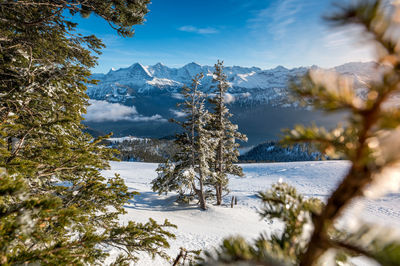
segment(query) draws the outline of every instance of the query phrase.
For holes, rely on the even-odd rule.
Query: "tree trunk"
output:
[[[217,205],[221,205],[222,203],[222,185],[219,183],[215,186],[216,192]]]
[[[216,184],[215,187],[215,196],[217,200],[217,205],[221,205],[221,199],[220,201],[221,197],[219,194],[218,184]]]
[[[206,208],[207,210],[205,197],[203,191],[199,190],[198,191],[198,196],[200,203],[200,207],[202,210],[206,210]]]
[[[184,251],[181,247],[181,249],[179,253],[174,261],[172,266],[174,266],[178,265],[179,262],[182,257],[184,257]]]
[[[223,166],[223,152],[222,141],[220,140],[218,145],[217,152],[217,159],[216,168],[218,177],[217,182],[215,186],[216,190],[216,195],[217,205],[221,205],[222,203],[222,182],[221,177],[223,173],[222,164]]]
[[[207,209],[206,204],[205,195],[204,195],[203,178],[203,174],[201,170],[200,169],[199,188],[200,189],[196,190],[200,204],[200,208],[203,210],[205,210]]]
[[[205,197],[204,193],[202,189],[202,185],[200,185],[200,189],[198,189],[194,187],[194,190],[196,194],[200,204],[200,208],[203,210],[206,210],[207,209]]]

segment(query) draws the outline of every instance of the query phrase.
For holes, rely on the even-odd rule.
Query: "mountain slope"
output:
[[[89,85],[87,92],[88,96],[93,100],[109,102],[109,108],[103,112],[109,111],[111,115],[103,115],[104,121],[96,121],[90,120],[90,115],[85,123],[94,129],[107,132],[112,130],[117,136],[132,135],[144,137],[161,137],[174,134],[175,126],[165,122],[170,118],[179,118],[180,114],[176,108],[176,104],[181,100],[179,92],[183,85],[190,85],[193,77],[200,72],[204,73],[204,78],[200,89],[208,93],[212,91],[212,77],[213,67],[200,65],[193,62],[179,68],[170,68],[160,63],[150,66],[146,66],[136,63],[129,67],[116,70],[111,70],[106,74],[93,74],[92,78],[100,81],[97,85]],[[282,127],[290,127],[297,123],[308,124],[312,122],[321,123],[326,126],[331,126],[343,117],[342,115],[326,116],[322,113],[300,108],[288,99],[289,92],[287,85],[290,79],[304,75],[311,68],[319,68],[315,66],[289,69],[279,66],[273,69],[265,70],[255,67],[228,66],[224,68],[230,85],[226,99],[229,107],[234,115],[233,119],[239,126],[240,130],[249,135],[249,143],[255,144],[268,139],[276,139]],[[331,69],[346,75],[353,77],[357,87],[361,87],[376,76],[373,63],[349,63]],[[121,112],[123,106],[133,107],[129,114],[121,114],[120,118],[116,117]],[[128,117],[132,113],[132,118]]]

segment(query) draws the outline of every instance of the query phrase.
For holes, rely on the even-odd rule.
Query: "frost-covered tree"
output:
[[[337,223],[346,209],[356,199],[362,197],[377,197],[389,192],[397,192],[400,187],[399,173],[400,169],[400,112],[397,103],[391,100],[400,93],[400,39],[398,34],[400,27],[400,7],[397,1],[373,0],[359,0],[339,8],[338,12],[329,17],[330,22],[338,26],[356,25],[363,39],[375,45],[377,49],[376,72],[380,77],[370,82],[363,89],[355,89],[353,80],[335,73],[312,69],[301,81],[294,81],[293,88],[298,98],[315,107],[330,112],[347,112],[349,116],[346,125],[329,130],[315,126],[310,127],[296,126],[293,130],[288,130],[284,142],[289,144],[301,142],[312,143],[324,154],[332,158],[339,157],[347,159],[350,163],[348,171],[338,186],[328,199],[324,206],[309,208],[301,203],[300,198],[289,191],[282,190],[274,196],[262,196],[263,201],[274,207],[276,211],[266,213],[284,221],[287,235],[282,235],[277,241],[274,237],[252,243],[246,242],[239,238],[226,240],[215,254],[211,254],[204,264],[211,265],[226,263],[241,265],[299,265],[306,266],[328,264],[325,260],[333,257],[342,266],[348,257],[357,256],[366,256],[382,265],[400,265],[400,240],[397,233],[386,226],[375,224],[365,224],[361,220],[356,228],[336,228]],[[311,216],[311,235],[299,239],[296,227],[302,224],[303,218],[293,216],[299,208]]]
[[[131,36],[134,32],[132,26],[142,22],[147,11],[148,0],[127,1],[113,0],[5,0],[0,3],[0,193],[0,264],[5,265],[30,263],[47,265],[97,263],[103,261],[108,254],[106,247],[116,247],[126,252],[118,258],[117,263],[137,259],[136,253],[142,251],[166,257],[163,248],[168,247],[167,238],[174,236],[166,230],[170,225],[167,220],[162,226],[151,220],[144,224],[131,221],[124,225],[119,224],[118,217],[125,212],[123,206],[135,193],[130,192],[120,177],[105,179],[98,171],[109,167],[108,162],[112,157],[112,151],[99,145],[101,139],[95,139],[82,132],[82,116],[88,104],[85,92],[91,68],[96,64],[96,58],[91,52],[98,52],[104,45],[94,36],[84,36],[76,32],[76,24],[71,21],[68,13],[87,15],[93,13],[104,19],[123,36]]]
[[[239,176],[243,176],[242,168],[234,163],[238,161],[239,152],[238,149],[239,145],[236,140],[247,141],[247,137],[239,132],[238,131],[238,126],[234,124],[230,121],[231,114],[225,103],[226,94],[229,87],[226,74],[223,73],[223,62],[219,61],[215,66],[215,70],[213,74],[213,82],[215,83],[213,93],[214,96],[209,99],[213,109],[212,118],[208,126],[208,127],[216,144],[216,156],[210,164],[212,167],[213,174],[210,183],[214,186],[216,195],[217,205],[221,205],[222,202],[223,192],[227,190],[228,180],[228,174]]]
[[[199,90],[200,82],[204,74],[198,74],[193,78],[191,87],[184,86],[181,93],[185,101],[177,105],[185,115],[182,122],[178,121],[174,121],[181,127],[181,131],[176,137],[175,143],[178,151],[172,159],[164,164],[160,164],[157,170],[159,176],[152,182],[154,191],[158,191],[160,193],[172,191],[178,191],[182,196],[194,194],[199,201],[201,209],[206,209],[206,204],[205,185],[211,174],[209,165],[210,158],[214,158],[213,143],[210,137],[210,133],[206,127],[210,120],[210,115],[205,108],[205,94]]]

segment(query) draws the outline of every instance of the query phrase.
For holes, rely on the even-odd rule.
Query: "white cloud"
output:
[[[84,115],[86,121],[98,122],[107,121],[130,120],[133,115],[137,115],[137,111],[134,106],[130,107],[122,105],[118,103],[111,103],[104,101],[93,100],[89,100],[90,105],[87,109],[87,113],[88,114]]]
[[[147,116],[140,115],[137,111],[135,106],[127,106],[117,103],[111,103],[106,101],[96,100],[89,100],[90,104],[87,109],[87,114],[84,115],[85,120],[91,122],[119,121],[124,120],[138,122],[155,121],[162,122],[168,121],[161,116],[157,114],[149,117]]]
[[[356,27],[345,27],[347,28],[339,29],[335,28],[334,30],[329,29],[329,30],[324,31],[324,36],[322,40],[323,42],[323,46],[328,49],[333,48],[345,48],[349,49],[352,46],[354,46],[355,41],[360,39],[356,37],[362,36],[361,35],[360,28]]]
[[[231,103],[235,102],[235,96],[229,93],[226,93],[224,96],[224,102],[228,104]]]
[[[183,95],[179,93],[172,93],[172,97],[175,99],[182,100],[184,99]]]
[[[178,118],[180,117],[184,117],[186,114],[184,112],[173,109],[170,109],[170,110],[174,115],[174,116]]]
[[[295,23],[296,19],[295,15],[301,11],[303,7],[302,1],[296,0],[282,0],[276,2],[270,6],[264,9],[259,10],[257,14],[253,18],[249,20],[250,27],[258,31],[264,29],[266,30],[273,36],[274,40],[278,40],[282,39],[286,36],[289,26]]]
[[[157,115],[149,116],[143,116],[141,115],[135,116],[129,120],[136,122],[142,122],[155,121],[162,122],[166,122],[168,121],[161,116],[162,115],[156,114]]]
[[[193,33],[202,34],[214,34],[220,32],[216,29],[211,27],[203,28],[195,27],[190,25],[186,25],[178,28],[179,31],[189,32]]]

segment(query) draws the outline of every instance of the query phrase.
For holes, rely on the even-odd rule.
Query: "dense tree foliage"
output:
[[[93,263],[101,261],[108,255],[104,247],[115,246],[126,252],[117,260],[120,264],[126,259],[137,260],[136,252],[143,251],[167,257],[161,248],[168,247],[167,238],[174,236],[165,229],[171,225],[166,221],[162,226],[151,220],[145,224],[130,222],[124,225],[119,225],[118,216],[125,213],[123,206],[133,196],[119,176],[107,180],[101,176],[99,170],[107,168],[113,152],[98,144],[102,139],[95,139],[82,132],[81,119],[88,103],[85,93],[90,68],[96,64],[96,57],[91,54],[100,50],[104,45],[94,35],[86,36],[76,33],[76,24],[68,19],[68,13],[87,15],[93,13],[103,18],[123,36],[131,36],[134,32],[132,26],[142,22],[147,11],[148,0],[127,1],[113,0],[86,0],[82,1],[62,0],[5,0],[0,3],[0,204],[0,264],[13,264],[34,263],[51,265]]]
[[[305,200],[290,187],[284,184],[275,185],[270,192],[259,194],[265,205],[261,213],[263,217],[280,219],[285,225],[284,234],[277,236],[260,238],[253,243],[249,243],[240,238],[227,239],[214,253],[209,253],[203,265],[222,265],[226,264],[247,265],[298,265],[307,266],[327,263],[329,250],[336,263],[342,265],[349,257],[362,255],[370,258],[382,265],[400,265],[400,239],[395,238],[396,234],[389,228],[383,228],[378,224],[364,224],[361,220],[358,228],[338,228],[336,222],[355,199],[363,196],[376,197],[388,192],[395,191],[400,187],[398,175],[400,164],[399,150],[400,114],[399,107],[390,100],[400,92],[400,44],[398,32],[400,25],[399,15],[400,7],[398,3],[381,0],[365,0],[352,2],[341,8],[334,14],[328,18],[329,22],[339,26],[357,25],[363,39],[376,45],[378,58],[375,72],[380,73],[380,78],[369,83],[360,91],[353,87],[353,81],[336,73],[312,69],[301,81],[294,81],[293,88],[298,98],[309,104],[329,112],[348,112],[349,116],[347,123],[332,130],[327,130],[322,128],[297,126],[293,130],[288,130],[284,142],[289,144],[298,142],[313,143],[322,153],[331,157],[341,157],[350,161],[349,171],[324,205],[313,199]],[[311,235],[301,234],[307,223],[312,229]]]
[[[328,159],[326,156],[321,156],[320,152],[316,152],[310,145],[305,144],[283,145],[276,141],[267,141],[269,142],[262,143],[254,147],[247,152],[242,155],[238,156],[239,162],[289,162],[302,161],[308,161],[319,160],[323,158]]]
[[[163,163],[166,159],[171,158],[177,153],[177,147],[173,140],[161,139],[154,139],[146,138],[142,139],[138,138],[139,139],[129,139],[121,141],[106,141],[105,143],[119,152],[116,155],[117,158],[124,161],[135,161],[144,162]]]

